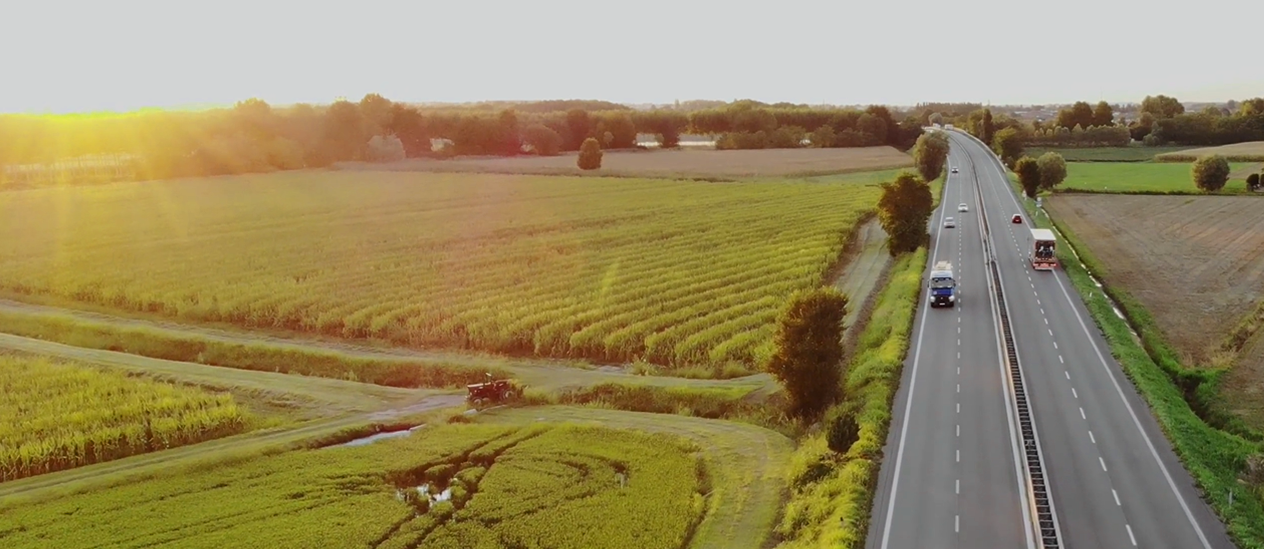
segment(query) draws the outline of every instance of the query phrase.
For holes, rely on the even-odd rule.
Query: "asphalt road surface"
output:
[[[986,276],[980,221],[981,206],[968,151],[954,144],[948,163],[960,170],[948,176],[940,206],[932,217],[930,267],[939,261],[951,261],[961,296],[953,308],[932,308],[923,300],[916,316],[909,355],[894,405],[892,426],[879,479],[867,544],[872,549],[995,548],[1035,548],[1019,456],[1016,416],[1007,392],[995,306]],[[956,219],[956,228],[943,228],[945,216]],[[957,211],[960,203],[967,204],[968,212]]]
[[[1109,347],[1063,271],[1032,271],[1029,260],[1031,225],[995,156],[971,137],[953,132],[949,164],[960,170],[949,177],[940,206],[931,219],[931,262],[952,261],[960,287],[961,299],[953,309],[919,306],[902,380],[895,399],[892,424],[876,494],[866,547],[872,549],[905,549],[982,547],[1037,548],[1017,439],[1016,419],[1002,360],[996,307],[986,275],[979,216],[987,215],[994,250],[1064,548],[1078,549],[1143,547],[1226,549],[1235,547],[1175,455],[1148,408],[1111,355]],[[947,215],[956,219],[957,228],[943,228]],[[1021,224],[1010,222],[1016,212],[1024,216]],[[967,204],[969,212],[957,212],[960,202]]]
[[[1032,226],[994,156],[971,137],[953,133],[952,150],[966,154],[976,168],[983,201],[981,212],[986,212],[1023,373],[1064,547],[1075,549],[1145,547],[1193,549],[1233,548],[1223,526],[1199,496],[1192,478],[1181,465],[1148,408],[1110,353],[1110,348],[1063,270],[1032,271],[1029,261]],[[1014,213],[1024,214],[1022,224],[1011,223]]]

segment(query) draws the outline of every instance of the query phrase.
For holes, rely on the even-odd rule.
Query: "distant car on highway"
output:
[[[947,217],[944,221],[944,228],[955,228],[955,221],[953,217]]]
[[[954,166],[951,169],[951,173],[959,173],[958,168]]]
[[[1014,214],[1012,218],[1012,223],[1016,224],[1020,224],[1023,222],[1022,218],[1020,214]]]
[[[968,212],[968,205],[965,203],[960,203],[958,207],[958,211],[961,212]]]

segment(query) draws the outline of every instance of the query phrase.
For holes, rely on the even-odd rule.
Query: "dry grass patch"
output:
[[[604,154],[601,169],[588,172],[578,170],[574,153],[551,157],[464,157],[446,160],[414,159],[387,164],[341,163],[338,168],[347,170],[423,171],[434,172],[473,172],[519,174],[611,176],[743,178],[747,177],[806,176],[908,167],[912,166],[912,157],[890,146],[859,148],[734,150],[679,150],[609,151]]]

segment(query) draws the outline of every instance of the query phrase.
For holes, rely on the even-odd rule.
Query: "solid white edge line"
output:
[[[1138,545],[1137,544],[1135,537],[1133,533],[1129,524],[1125,524],[1131,541],[1134,546]]]
[[[1152,441],[1140,423],[1139,419],[1131,405],[1128,401],[1119,383],[1107,363],[1092,335],[1062,282],[1061,277],[1055,279],[1069,303],[1103,368],[1106,372],[1129,413],[1136,427],[1141,434],[1146,444],[1187,518],[1205,549],[1212,549],[1209,542],[1185,500],[1179,491],[1169,471],[1162,461]]]
[[[1136,426],[1140,432],[1156,462],[1159,466],[1169,486],[1205,549],[1211,549],[1210,544],[1173,480],[1167,468],[1163,463],[1149,436],[1145,431],[1131,405],[1128,401],[1118,381],[1106,361],[1074,302],[1067,291],[1061,279],[1066,274],[1054,270],[1055,278],[1064,296],[1068,301],[1078,321],[1089,340],[1103,368],[1107,373],[1129,412]],[[1007,193],[1017,208],[1023,210],[1012,190],[1006,185]],[[1055,519],[1055,529],[1058,523]],[[1024,226],[1028,221],[1024,219]]]
[[[919,291],[918,307],[922,312],[922,318],[919,325],[917,342],[914,354],[913,367],[910,377],[909,392],[907,396],[906,408],[902,421],[901,433],[897,449],[895,469],[882,538],[881,549],[888,548],[893,515],[902,465],[903,451],[907,435],[912,403],[914,402],[914,394],[926,320],[929,315],[929,307],[921,307]],[[936,233],[934,248],[928,251],[928,264],[924,269],[934,265],[943,231],[940,227]],[[947,211],[942,200],[943,190],[941,190],[940,218],[939,223],[941,225]]]
[[[1032,516],[1032,499],[1028,491],[1028,486],[1024,471],[1018,431],[1015,421],[1016,411],[1016,401],[1011,396],[1013,389],[1012,380],[1006,370],[1004,354],[1003,339],[1000,323],[1000,306],[996,299],[996,291],[990,271],[985,267],[985,281],[988,288],[988,300],[991,310],[997,348],[997,366],[1004,385],[1010,391],[1001,394],[1004,404],[1009,431],[1015,476],[1019,491],[1019,501],[1025,526],[1024,533],[1028,549],[1036,549],[1035,533],[1037,525]],[[981,191],[976,180],[974,191],[982,215],[986,215]],[[981,222],[978,228],[980,242],[984,248],[986,265],[991,259],[986,255],[987,247]],[[1058,528],[1055,511],[1055,529]]]

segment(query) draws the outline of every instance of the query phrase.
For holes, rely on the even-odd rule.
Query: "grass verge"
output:
[[[341,379],[394,387],[419,388],[460,388],[466,384],[484,381],[486,372],[497,378],[508,378],[508,372],[493,368],[477,368],[460,365],[400,360],[377,360],[349,357],[336,352],[304,351],[274,347],[263,344],[244,344],[224,342],[190,335],[178,335],[141,328],[125,328],[54,315],[0,313],[0,332],[87,348],[122,352],[153,358],[248,370],[275,372]]]
[[[1219,371],[1187,368],[1180,364],[1171,348],[1165,343],[1153,319],[1137,301],[1120,289],[1103,286],[1100,293],[1089,271],[1102,272],[1101,265],[1072,234],[1046,216],[1039,216],[1029,200],[1022,200],[1030,216],[1040,226],[1057,228],[1066,244],[1057,250],[1062,266],[1109,343],[1113,354],[1148,404],[1181,461],[1190,473],[1238,546],[1250,549],[1264,549],[1264,506],[1259,498],[1243,497],[1244,487],[1237,481],[1247,457],[1261,451],[1261,445],[1243,436],[1252,434],[1241,423],[1225,417],[1210,404],[1214,402]],[[1116,315],[1107,295],[1117,303],[1126,320]],[[1237,494],[1230,506],[1228,497],[1231,489]],[[1223,430],[1210,424],[1223,422]],[[1132,326],[1137,330],[1138,338],[1132,336]]]
[[[802,547],[862,547],[867,532],[882,446],[890,426],[892,401],[898,384],[920,293],[921,273],[927,260],[927,250],[921,247],[916,253],[902,255],[892,266],[890,279],[877,301],[869,321],[862,332],[846,373],[846,399],[839,407],[854,410],[859,429],[859,438],[844,455],[829,451],[823,431],[805,436],[792,456],[788,480],[791,495],[777,533],[785,540],[781,546],[787,549]]]

